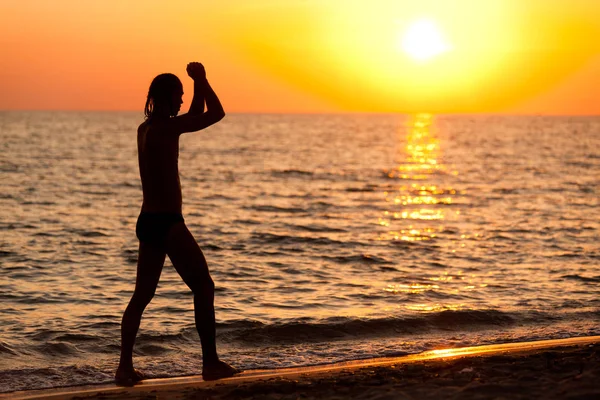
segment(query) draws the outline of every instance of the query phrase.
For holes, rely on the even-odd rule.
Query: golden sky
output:
[[[184,101],[191,101],[192,84],[185,74],[186,62],[199,61],[205,64],[209,78],[228,112],[387,112],[574,114],[600,114],[600,0],[231,0],[207,1],[105,0],[0,0],[0,109],[131,110],[142,111],[149,82],[160,72],[173,72],[182,78],[186,92]]]

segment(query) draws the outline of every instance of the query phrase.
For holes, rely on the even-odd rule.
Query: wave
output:
[[[360,255],[338,256],[321,256],[321,258],[343,264],[370,264],[374,265],[387,264],[391,264],[391,261],[385,258],[366,254],[358,254]]]
[[[92,230],[78,229],[74,228],[76,229],[68,229],[66,230],[67,232],[76,234],[82,237],[89,237],[87,238],[96,237],[105,237],[110,236],[102,232],[96,230]]]
[[[507,313],[494,310],[475,310],[457,311],[448,310],[417,317],[397,318],[359,319],[354,318],[334,317],[315,322],[304,319],[268,324],[257,322],[242,321],[220,325],[219,330],[228,339],[232,341],[262,343],[267,342],[282,343],[295,343],[316,342],[357,338],[385,337],[402,334],[408,334],[438,330],[451,330],[480,329],[488,327],[507,327],[515,324],[518,318]]]
[[[0,354],[6,354],[17,355],[17,354],[7,343],[0,341]]]
[[[60,341],[72,342],[76,343],[81,342],[88,342],[101,340],[104,339],[95,335],[84,334],[72,333],[65,333],[56,337],[55,340]]]
[[[573,280],[586,283],[600,283],[600,276],[591,277],[587,277],[576,274],[573,274],[569,275],[564,275],[560,278],[565,279]],[[565,255],[560,255],[563,256]]]
[[[598,319],[600,315],[597,311],[556,315],[538,312],[521,313],[517,312],[513,313],[494,310],[445,310],[415,317],[362,319],[341,317],[334,317],[318,321],[302,319],[266,324],[254,321],[237,321],[219,325],[218,333],[226,340],[248,344],[280,343],[291,344],[322,342],[342,340],[383,338],[398,336],[453,331],[475,331],[489,329],[508,328],[523,324],[535,324],[553,322],[565,319]]]
[[[276,320],[268,323],[247,319],[217,323],[217,333],[221,340],[246,344],[270,343],[275,344],[306,343],[325,342],[335,340],[390,337],[417,334],[452,331],[473,331],[494,328],[508,328],[516,325],[545,323],[573,319],[600,319],[600,310],[581,312],[554,314],[531,311],[526,313],[520,312],[507,312],[490,309],[488,310],[446,310],[412,316],[375,318],[333,317],[323,319],[305,318]],[[77,346],[104,347],[117,339],[111,332],[118,327],[119,323],[93,323],[79,326],[80,332],[74,333],[74,327],[68,331],[43,329],[29,336],[34,345],[36,351],[54,355],[70,355],[77,352]],[[138,336],[137,342],[149,353],[166,351],[165,346],[197,341],[197,334],[194,326],[191,324],[179,331],[167,333],[142,331]],[[0,341],[0,353],[12,354],[20,350]]]
[[[360,193],[365,192],[373,192],[381,190],[381,188],[380,187],[371,185],[368,185],[364,187],[351,187],[344,189],[347,192],[353,193],[356,192]]]
[[[53,201],[23,201],[19,204],[24,205],[39,205],[43,206],[50,205],[56,205],[57,203]]]
[[[310,176],[314,175],[314,173],[310,171],[303,170],[297,169],[288,169],[284,170],[274,170],[270,173],[274,176],[289,176],[291,175]]]
[[[248,209],[256,211],[265,212],[274,212],[295,213],[303,213],[307,212],[307,210],[303,208],[291,207],[281,207],[269,205],[256,205],[258,206],[253,206],[247,207]]]
[[[18,253],[10,251],[0,250],[0,258],[6,257],[13,256],[17,255]]]
[[[314,224],[304,225],[286,224],[286,227],[289,227],[290,229],[304,231],[312,232],[316,232],[339,233],[348,232],[348,230],[344,229],[335,228],[321,225]]]
[[[204,197],[201,197],[205,200],[220,200],[233,201],[237,200],[236,198],[229,196],[228,196],[218,193],[214,194],[205,195]]]
[[[59,295],[47,294],[35,294],[19,293],[15,294],[9,293],[0,293],[0,299],[10,301],[14,303],[21,304],[37,305],[38,304],[61,304],[70,303],[71,299]],[[11,274],[10,277],[13,278],[29,278],[31,274]]]
[[[43,344],[36,347],[36,352],[45,356],[57,356],[76,355],[81,352],[75,345],[65,342],[48,342]]]
[[[71,366],[63,366],[43,368],[27,368],[12,370],[0,371],[0,393],[3,393],[22,390],[41,389],[45,389],[78,385],[86,385],[108,383],[113,381],[113,375],[94,366],[84,365],[75,365]]]
[[[30,224],[15,222],[6,223],[4,222],[0,222],[0,230],[11,230],[32,229],[38,229],[38,226]]]
[[[323,237],[314,237],[294,236],[282,234],[266,233],[252,233],[252,239],[261,243],[276,244],[291,244],[296,245],[300,244],[319,245],[328,246],[332,245],[337,246],[351,246],[351,247],[360,245],[361,243],[340,241]]]

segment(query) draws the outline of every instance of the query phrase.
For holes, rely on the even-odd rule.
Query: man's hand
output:
[[[197,62],[190,62],[187,66],[186,70],[189,76],[194,80],[202,80],[206,79],[206,72],[204,67],[201,63]]]

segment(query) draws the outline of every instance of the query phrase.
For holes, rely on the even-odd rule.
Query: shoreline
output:
[[[442,396],[456,392],[462,399],[467,391],[474,398],[487,398],[509,393],[511,398],[521,398],[518,388],[531,397],[557,395],[561,392],[578,391],[581,396],[563,398],[591,398],[600,394],[600,336],[572,338],[437,350],[397,357],[360,360],[324,365],[268,370],[250,370],[231,378],[206,382],[200,376],[154,379],[150,379],[128,389],[111,384],[1,393],[0,399],[24,400],[29,399],[63,400],[76,398],[99,399],[133,399],[143,396],[186,399],[190,398],[294,398],[302,396],[308,398],[344,398],[343,391],[348,389],[347,396],[364,399],[390,395],[398,397],[415,391],[416,398],[452,398]],[[444,393],[437,393],[444,386]],[[556,389],[558,384],[566,387]]]

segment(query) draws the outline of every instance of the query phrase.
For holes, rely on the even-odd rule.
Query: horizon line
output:
[[[442,112],[420,111],[397,111],[399,112],[383,111],[379,112],[373,111],[302,111],[298,112],[284,111],[233,111],[225,113],[231,115],[323,115],[411,115],[426,114],[442,116],[511,116],[534,117],[600,117],[600,113],[594,114],[571,114],[551,113],[535,112],[537,113],[521,112]],[[90,113],[138,113],[143,114],[143,110],[91,109],[0,109],[0,113],[15,112],[41,112]]]

